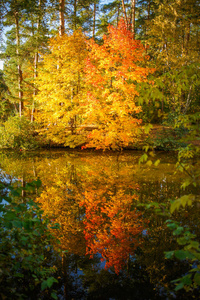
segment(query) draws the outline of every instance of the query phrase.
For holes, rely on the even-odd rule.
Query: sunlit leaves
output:
[[[88,91],[86,99],[84,99],[84,104],[86,112],[85,117],[85,123],[98,125],[98,129],[94,131],[88,136],[90,140],[87,146],[105,149],[107,148],[118,149],[128,145],[131,141],[133,144],[138,134],[138,126],[142,121],[136,116],[142,109],[136,105],[135,97],[138,93],[135,87],[138,82],[147,81],[147,77],[151,70],[140,65],[148,58],[144,56],[145,50],[140,41],[134,40],[131,32],[127,28],[122,20],[117,27],[108,26],[108,35],[103,37],[104,41],[103,45],[99,45],[92,40],[88,42],[89,51],[85,69],[86,75],[86,83]]]
[[[83,88],[83,74],[84,62],[86,55],[86,49],[85,38],[79,29],[72,34],[67,34],[61,37],[59,36],[51,39],[49,46],[51,53],[44,56],[37,80],[39,92],[36,98],[39,105],[36,119],[44,129],[39,132],[57,144],[71,145],[73,147],[84,141],[78,136],[77,138],[77,125],[79,125],[81,121],[79,114],[80,114],[80,110],[79,101],[80,93]]]
[[[177,208],[178,211],[181,206],[184,207],[187,205],[191,206],[192,205],[192,201],[196,200],[195,199],[195,196],[190,194],[189,195],[185,195],[176,200],[171,204],[171,206],[170,210],[172,214]]]

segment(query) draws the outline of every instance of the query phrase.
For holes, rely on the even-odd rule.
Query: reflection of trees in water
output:
[[[80,209],[78,199],[79,191],[78,193],[79,185],[77,179],[76,170],[72,164],[63,164],[63,161],[55,160],[48,165],[48,174],[47,178],[42,178],[43,186],[43,190],[41,194],[36,200],[40,203],[45,215],[46,215],[51,219],[53,223],[57,223],[60,225],[60,229],[53,229],[53,233],[59,238],[60,243],[59,247],[63,250],[67,250],[71,253],[78,254],[80,255],[85,253],[85,242],[83,234],[83,224],[82,219],[83,213],[83,209]]]
[[[121,291],[127,290],[127,300],[133,292],[136,299],[149,299],[166,299],[165,295],[161,297],[157,292],[160,286],[164,287],[164,291],[171,287],[170,280],[180,277],[186,271],[188,266],[177,261],[164,260],[164,251],[169,251],[178,247],[175,243],[175,239],[165,225],[166,217],[156,215],[153,209],[143,211],[139,212],[135,210],[136,204],[140,202],[146,203],[159,202],[165,203],[170,199],[174,199],[180,196],[181,192],[178,177],[168,174],[171,166],[166,166],[166,172],[163,176],[162,165],[152,172],[139,168],[137,164],[128,157],[121,155],[117,161],[116,156],[97,155],[95,156],[79,154],[67,154],[28,158],[19,159],[6,157],[1,163],[3,169],[17,178],[24,178],[24,181],[30,181],[39,177],[43,183],[41,195],[39,199],[45,214],[49,215],[52,222],[60,224],[62,230],[54,230],[55,235],[60,238],[60,246],[61,251],[68,250],[60,264],[63,273],[61,275],[65,283],[70,280],[70,272],[80,268],[84,271],[83,281],[91,296],[86,299],[95,299],[96,292],[106,299],[106,291],[112,283],[115,287],[111,288],[110,298],[125,299],[123,295],[119,296]],[[117,275],[111,271],[101,270],[101,267],[92,260],[90,262],[85,255],[87,246],[88,253],[93,254],[99,251],[108,262],[108,267],[114,264],[117,272],[128,260],[128,267]],[[175,219],[181,219],[183,224],[187,221],[192,228],[199,228],[199,210],[195,208],[189,208],[184,211],[184,215],[180,212],[174,214]],[[140,240],[140,234],[145,225],[140,217],[143,212],[143,219],[148,219],[149,235]],[[137,260],[128,259],[128,253],[132,254],[136,253]],[[144,284],[147,288],[147,295],[143,290]],[[87,234],[90,238],[85,241]],[[176,299],[184,299],[184,295],[181,297]],[[138,244],[140,249],[135,250]],[[69,284],[66,289],[70,289]],[[153,290],[156,285],[157,289]]]
[[[110,183],[107,179],[104,183],[104,179],[98,176],[99,180],[98,188],[96,188],[97,182],[93,185],[90,183],[84,193],[84,197],[80,204],[85,207],[85,217],[84,222],[85,226],[84,233],[86,239],[87,253],[92,256],[97,253],[101,254],[103,260],[106,260],[105,268],[114,267],[116,273],[118,273],[128,262],[130,255],[134,255],[135,251],[140,244],[141,235],[144,228],[144,221],[140,213],[133,206],[134,201],[137,200],[137,196],[133,195],[125,194],[126,188],[116,184],[113,186],[112,178]]]
[[[143,222],[141,219],[141,215],[133,206],[133,202],[138,198],[133,192],[131,196],[128,192],[135,187],[138,191],[138,185],[133,184],[132,179],[125,176],[124,169],[120,175],[120,170],[113,169],[109,164],[105,168],[105,162],[98,161],[98,169],[94,169],[94,165],[87,164],[87,169],[82,169],[69,162],[64,165],[63,161],[55,160],[48,165],[48,171],[44,173],[48,175],[46,180],[42,178],[43,186],[43,191],[38,199],[44,212],[55,223],[59,223],[62,230],[52,231],[59,237],[61,249],[67,250],[71,253],[81,254],[85,253],[85,239],[86,237],[87,254],[93,254],[100,253],[106,261],[106,267],[114,266],[116,271],[119,272],[120,268],[128,261],[129,255],[133,255],[135,250],[140,243],[139,238],[143,229]],[[44,172],[43,166],[39,168]]]
[[[180,246],[176,242],[177,236],[172,236],[172,231],[168,229],[165,222],[170,216],[163,214],[165,209],[164,205],[186,193],[198,193],[198,190],[193,191],[190,189],[182,190],[176,180],[170,180],[166,177],[159,180],[139,181],[141,187],[140,192],[140,203],[152,203],[157,202],[161,204],[161,214],[155,214],[155,208],[144,210],[144,214],[149,221],[149,234],[146,239],[137,258],[138,263],[146,270],[152,284],[157,287],[157,291],[162,291],[158,299],[166,299],[167,295],[173,299],[172,295],[168,294],[169,290],[174,290],[174,285],[170,282],[176,279],[187,273],[190,268],[190,263],[185,261],[164,259],[164,253],[175,249],[179,249]],[[193,207],[187,207],[174,213],[173,216],[173,220],[181,221],[181,226],[189,225],[193,232],[195,232],[199,238],[200,236],[199,210],[195,204]],[[176,291],[176,299],[189,299],[197,296],[198,291]]]
[[[180,197],[181,190],[179,184],[177,184],[177,181],[173,182],[172,180],[168,180],[166,177],[164,178],[154,180],[150,180],[142,181],[144,182],[139,181],[141,185],[140,194],[140,198],[138,199],[142,202],[161,202],[166,201],[169,199],[175,199],[176,197]]]

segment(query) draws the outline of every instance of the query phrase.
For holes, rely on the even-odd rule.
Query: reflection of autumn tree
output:
[[[78,254],[80,255],[85,253],[85,244],[83,234],[83,224],[81,219],[82,213],[76,198],[77,193],[77,184],[76,171],[73,164],[63,164],[63,159],[58,159],[52,161],[44,171],[42,171],[43,165],[40,165],[41,170],[38,172],[46,172],[47,177],[43,181],[43,191],[38,199],[40,203],[45,214],[51,219],[53,223],[57,223],[60,225],[60,229],[53,229],[53,233],[59,237],[60,242],[60,246],[59,246],[62,250],[66,250],[70,253]]]
[[[86,239],[87,253],[90,254],[100,253],[106,261],[106,267],[114,266],[117,273],[128,260],[129,255],[133,255],[135,250],[140,243],[139,236],[144,228],[140,213],[135,210],[132,206],[137,197],[135,193],[131,196],[131,190],[139,187],[133,184],[131,178],[127,176],[127,172],[131,170],[127,166],[127,170],[121,169],[119,163],[115,160],[108,157],[102,162],[102,156],[96,156],[95,161],[91,159],[82,158],[82,167],[71,160],[58,159],[48,162],[48,169],[47,166],[47,161],[40,165],[38,172],[42,180],[44,189],[38,200],[41,204],[44,211],[54,223],[59,223],[62,229],[53,232],[59,237],[61,244],[61,249],[80,255],[85,253],[85,243],[84,234]],[[96,241],[93,237],[96,236]]]
[[[94,255],[92,254],[101,253],[102,258],[106,260],[106,268],[113,267],[113,265],[117,274],[123,266],[127,263],[130,255],[134,255],[134,251],[140,245],[139,236],[144,228],[142,222],[140,213],[135,210],[137,209],[131,210],[131,207],[134,197],[129,195],[124,195],[124,191],[120,190],[115,194],[104,190],[99,192],[90,190],[85,193],[85,198],[81,204],[85,206],[86,212],[86,220],[84,221],[85,227],[85,235],[87,247],[87,254]],[[109,196],[104,196],[105,192],[108,192]]]
[[[125,152],[118,157],[112,153],[106,153],[75,151],[58,151],[41,152],[36,157],[32,152],[27,155],[20,153],[20,157],[11,153],[1,156],[0,164],[5,173],[21,179],[23,174],[26,182],[40,177],[43,185],[42,195],[38,199],[41,203],[44,213],[49,214],[52,222],[61,224],[61,232],[53,230],[60,238],[60,248],[79,255],[85,254],[85,245],[84,228],[91,237],[86,241],[89,251],[93,254],[98,251],[103,255],[102,250],[108,248],[104,256],[107,261],[107,266],[112,263],[119,268],[127,260],[126,251],[130,254],[134,253],[136,244],[139,243],[139,236],[144,226],[141,221],[141,217],[134,209],[135,203],[167,202],[165,200],[179,195],[177,175],[172,176],[172,164],[164,164],[163,159],[160,165],[154,168],[152,172],[147,166],[139,167],[137,163],[140,154]],[[165,257],[159,257],[166,243],[170,245],[164,218],[148,211],[143,211],[143,216],[150,221],[148,225],[151,231],[151,238],[142,244],[142,263],[146,265],[146,270],[151,276],[153,284],[157,281],[164,283],[166,279],[162,278],[162,271],[171,273],[171,267],[167,267]],[[188,214],[196,225],[198,221],[198,210],[196,210],[196,216],[194,212]],[[139,182],[138,186],[133,182]],[[161,267],[157,268],[158,262]],[[120,261],[116,262],[118,256]],[[137,194],[140,199],[137,201]]]
[[[106,261],[106,268],[114,267],[116,273],[118,273],[128,262],[130,255],[134,255],[135,250],[141,244],[141,234],[144,228],[144,222],[141,215],[133,206],[138,197],[135,193],[130,193],[131,190],[138,189],[138,185],[134,185],[128,177],[124,178],[120,174],[120,170],[117,172],[108,167],[102,169],[100,161],[98,161],[99,171],[93,174],[92,178],[88,178],[86,187],[84,190],[84,196],[80,204],[80,205],[85,207],[85,221],[84,219],[85,228],[84,232],[86,241],[87,253],[92,257],[95,253],[100,253],[102,257],[102,261]]]

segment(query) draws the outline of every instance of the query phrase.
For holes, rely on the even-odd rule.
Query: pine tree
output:
[[[8,87],[7,99],[12,103],[16,104],[17,110],[20,116],[25,113],[29,115],[29,117],[33,119],[33,115],[32,98],[36,91],[32,81],[33,77],[37,76],[38,53],[39,49],[43,51],[45,47],[44,44],[47,40],[46,35],[48,28],[46,29],[44,22],[44,13],[45,1],[40,0],[30,1],[13,1],[5,1],[5,8],[3,17],[5,26],[9,26],[9,29],[6,34],[7,38],[5,51],[3,55],[5,63],[4,72],[5,81]],[[30,112],[32,107],[32,113]]]

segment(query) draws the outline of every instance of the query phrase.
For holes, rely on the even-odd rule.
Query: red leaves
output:
[[[87,92],[85,99],[85,114],[84,116],[85,124],[95,124],[98,129],[94,130],[88,137],[90,140],[87,146],[99,149],[105,149],[109,148],[116,149],[122,148],[134,142],[137,137],[137,132],[136,128],[138,124],[132,120],[137,120],[136,116],[142,109],[136,105],[135,99],[138,94],[135,87],[138,82],[147,81],[147,75],[152,71],[140,65],[145,59],[145,49],[141,42],[133,39],[131,31],[127,30],[123,20],[121,20],[117,28],[110,25],[108,28],[108,34],[103,37],[104,42],[103,45],[98,45],[93,39],[87,42],[89,51],[85,69],[85,81]]]
[[[87,254],[93,255],[97,253],[101,253],[102,259],[106,261],[106,268],[114,267],[116,273],[118,273],[128,261],[129,255],[134,255],[134,251],[140,243],[140,236],[144,228],[143,225],[143,221],[140,213],[135,210],[131,210],[131,206],[136,196],[125,195],[123,190],[119,189],[116,193],[109,191],[105,188],[97,191],[91,189],[85,192],[84,199],[81,204],[85,207],[86,213],[86,217],[84,222],[85,226],[85,232],[84,230],[87,248]]]

